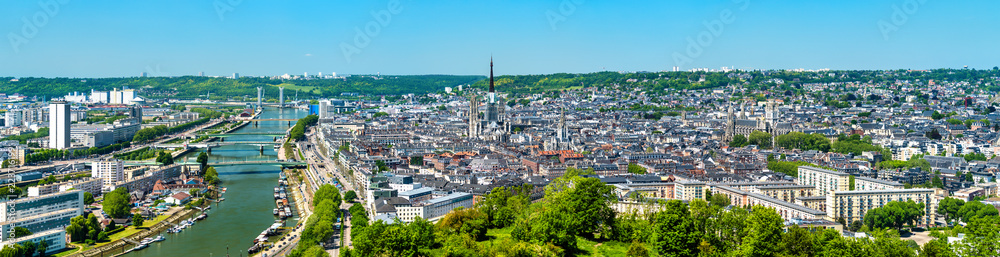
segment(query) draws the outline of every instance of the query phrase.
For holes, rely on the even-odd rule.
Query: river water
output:
[[[261,232],[274,223],[276,217],[271,214],[274,207],[273,188],[278,185],[280,167],[262,165],[216,166],[227,192],[223,196],[226,200],[212,206],[209,217],[177,234],[164,234],[167,240],[151,244],[148,248],[127,254],[128,257],[163,256],[246,256],[246,250],[252,246],[253,239]],[[209,162],[244,160],[274,160],[278,155],[272,146],[266,146],[261,153],[259,146],[241,145],[230,145],[212,149]],[[256,128],[252,123],[232,133],[237,133],[286,131],[289,127],[288,121],[260,121]],[[261,115],[260,119],[298,119],[306,116],[308,110],[267,108]],[[273,141],[273,136],[241,135],[226,138],[224,142],[239,141]],[[183,158],[195,158],[200,152],[186,154]],[[297,216],[288,219],[288,224],[294,224],[297,220]]]

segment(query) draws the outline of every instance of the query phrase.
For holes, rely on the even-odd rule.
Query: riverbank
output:
[[[181,210],[172,214],[172,215],[150,227],[146,227],[146,230],[122,237],[109,243],[87,250],[82,253],[76,253],[65,256],[72,257],[114,256],[119,256],[136,245],[130,242],[139,242],[146,238],[158,235],[177,224],[181,221],[189,218],[200,212],[195,209]],[[124,231],[119,233],[126,233]]]
[[[250,256],[281,256],[294,248],[305,228],[304,224],[312,214],[311,209],[311,204],[305,200],[303,188],[306,188],[290,175],[287,176],[289,197],[292,198],[299,216],[299,220],[293,229],[284,234],[268,248]],[[282,172],[291,173],[294,169],[289,169]]]

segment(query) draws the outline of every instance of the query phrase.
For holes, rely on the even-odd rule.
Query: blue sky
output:
[[[151,75],[174,76],[204,74],[226,76],[238,71],[241,75],[269,75],[314,73],[363,74],[488,74],[488,59],[494,56],[497,74],[544,74],[560,72],[635,71],[730,67],[760,69],[874,69],[989,68],[1000,65],[997,26],[1000,1],[955,1],[907,0],[871,1],[606,1],[584,0],[528,1],[424,1],[398,0],[394,9],[390,0],[356,1],[167,0],[125,1],[28,0],[6,2],[0,10],[0,30],[6,40],[0,41],[0,76],[83,77],[129,77],[146,71]],[[358,29],[370,39],[355,44]]]

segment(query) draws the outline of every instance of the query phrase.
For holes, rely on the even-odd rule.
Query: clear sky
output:
[[[488,59],[494,56],[497,74],[544,74],[560,72],[635,71],[731,67],[757,69],[870,69],[991,68],[1000,64],[998,37],[1000,1],[869,0],[813,1],[597,1],[593,0],[427,1],[391,0],[351,1],[172,0],[116,1],[96,0],[30,0],[5,2],[0,10],[0,30],[6,40],[0,41],[0,76],[83,77],[130,77],[145,72],[155,76],[205,75],[270,75],[336,72],[340,74],[488,74]]]

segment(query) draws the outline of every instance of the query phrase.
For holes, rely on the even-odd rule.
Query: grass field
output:
[[[283,83],[278,86],[285,87],[286,99],[290,92],[292,97],[293,95],[294,97],[294,91],[298,90],[299,91],[305,92],[309,92],[315,89],[315,87],[304,86],[300,86],[288,83]]]

